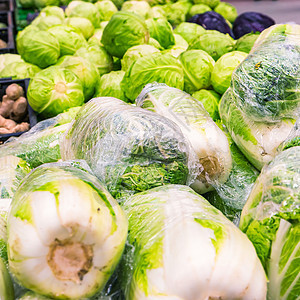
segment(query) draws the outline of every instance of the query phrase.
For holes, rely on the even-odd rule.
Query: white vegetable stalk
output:
[[[115,268],[122,253],[127,233],[127,221],[120,207],[95,177],[86,172],[70,166],[55,164],[46,164],[33,170],[16,193],[8,219],[8,248],[10,269],[13,274],[22,285],[40,294],[57,299],[80,299],[91,296],[103,288]]]
[[[132,274],[128,279],[126,295],[126,299],[135,300],[157,299],[196,300],[220,299],[227,300],[239,299],[248,300],[261,300],[266,299],[266,277],[262,266],[251,243],[243,233],[202,197],[198,195],[186,186],[171,185],[163,187],[159,187],[131,197],[124,205],[129,218],[129,241],[135,249],[133,255],[133,263],[130,267]]]

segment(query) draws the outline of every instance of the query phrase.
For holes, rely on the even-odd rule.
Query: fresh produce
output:
[[[64,56],[58,61],[57,65],[65,69],[72,71],[80,80],[82,84],[85,101],[89,100],[93,97],[96,88],[99,82],[100,77],[99,76],[98,70],[95,65],[91,63],[91,61],[79,56]]]
[[[158,82],[167,84],[167,85],[181,89],[183,89],[184,83],[184,73],[182,65],[178,60],[169,54],[154,53],[149,55],[139,58],[134,62],[126,72],[124,77],[121,83],[121,87],[123,90],[127,98],[129,98],[132,102],[137,97],[147,83]]]
[[[192,94],[192,97],[200,101],[213,120],[216,121],[220,119],[218,107],[220,99],[221,98],[219,94],[212,90],[211,90],[202,89]]]
[[[266,277],[262,266],[251,243],[243,233],[202,197],[194,192],[189,187],[177,185],[168,185],[137,194],[128,199],[123,205],[129,221],[128,249],[124,261],[123,279],[126,299],[213,299],[266,299]]]
[[[206,31],[205,30],[202,26],[201,26],[195,23],[182,22],[182,23],[177,26],[174,30],[174,33],[181,35],[189,44],[190,45],[193,40],[197,38]]]
[[[71,17],[65,19],[65,24],[78,29],[83,35],[86,39],[89,39],[94,33],[95,28],[94,27],[90,20],[83,17]]]
[[[284,119],[275,123],[253,121],[252,115],[245,114],[241,109],[237,107],[231,87],[224,94],[220,102],[219,111],[222,121],[228,130],[232,138],[241,151],[256,168],[260,170],[263,166],[274,158],[277,148],[286,138],[292,129],[294,123],[294,119]]]
[[[125,101],[126,103],[128,99],[126,97],[123,91],[120,86],[122,81],[125,74],[125,72],[121,70],[119,71],[113,71],[107,74],[102,75],[96,89],[94,97],[112,97]]]
[[[225,182],[229,174],[231,167],[231,156],[227,139],[225,135],[212,120],[207,112],[197,100],[180,90],[166,86],[165,84],[151,84],[146,86],[136,101],[137,105],[151,111],[153,111],[169,119],[177,124],[185,137],[190,143],[197,156],[200,166],[200,172],[191,187],[200,193],[208,192],[212,188],[211,184]]]
[[[13,284],[7,269],[4,263],[0,257],[0,299],[7,300],[13,300],[15,299],[14,294]]]
[[[64,10],[61,8],[57,6],[48,6],[41,9],[39,16],[40,15],[42,17],[50,16],[54,16],[58,17],[61,21],[64,21],[65,17]]]
[[[234,37],[232,31],[230,27],[226,21],[223,16],[214,11],[209,11],[202,14],[198,14],[194,15],[191,19],[188,20],[189,22],[196,23],[208,30],[215,30],[225,34],[229,34],[232,37]]]
[[[121,58],[130,47],[141,44],[147,43],[149,39],[149,33],[144,19],[140,16],[131,12],[121,11],[114,14],[107,25],[104,29],[101,41],[108,52],[112,55]]]
[[[234,22],[233,27],[233,31],[235,38],[239,38],[248,33],[254,32],[261,32],[267,28],[275,24],[275,21],[270,17],[264,14],[256,12],[246,12],[239,15]]]
[[[151,8],[147,1],[141,1],[129,0],[131,1],[126,1],[122,4],[121,11],[133,12],[134,13],[141,16],[142,18],[146,19],[151,16]]]
[[[212,58],[216,61],[224,54],[233,50],[235,42],[228,34],[224,34],[218,31],[214,30],[206,30],[205,32],[191,42],[189,49],[197,49],[205,51],[212,56]]]
[[[51,26],[47,31],[54,35],[57,38],[60,45],[60,56],[68,55],[72,55],[80,48],[87,45],[87,43],[84,37],[79,30],[78,30],[73,27],[66,25],[58,25],[56,26]]]
[[[41,68],[44,68],[56,63],[60,55],[60,47],[59,42],[54,35],[46,31],[33,29],[25,32],[19,35],[16,40],[17,45],[17,49],[19,53],[24,61],[34,64]]]
[[[101,22],[105,21],[109,21],[113,14],[117,12],[118,10],[114,3],[112,1],[108,0],[104,0],[100,1],[97,1],[95,4],[96,8],[97,8],[100,15],[100,20]]]
[[[257,121],[270,122],[277,122],[282,119],[287,118],[296,118],[300,116],[299,78],[300,74],[300,68],[298,68],[300,57],[300,41],[294,37],[294,33],[300,32],[300,25],[290,25],[280,24],[269,28],[264,31],[257,40],[251,53],[239,66],[233,74],[231,83],[233,95],[237,106],[241,108],[248,116]]]
[[[178,126],[171,121],[157,114],[129,105],[122,101],[114,98],[94,98],[84,105],[77,115],[74,122],[61,143],[61,155],[64,160],[77,159],[82,159],[86,160],[94,174],[105,184],[112,195],[116,198],[121,198],[133,193],[143,191],[158,186],[171,183],[189,184],[198,171],[196,160]]]
[[[24,286],[40,294],[57,299],[82,299],[86,297],[90,297],[103,288],[116,266],[122,254],[127,234],[127,221],[123,212],[117,203],[97,179],[86,171],[80,163],[72,162],[46,164],[35,169],[27,176],[15,194],[8,217],[8,253],[10,270],[16,279]],[[34,246],[30,247],[27,242],[31,240]]]
[[[51,27],[56,25],[60,25],[62,24],[62,20],[59,17],[55,16],[46,16],[44,17],[40,15],[34,19],[31,24],[31,25],[35,26],[41,30],[46,30]]]
[[[221,15],[227,20],[232,23],[233,23],[238,16],[237,10],[232,4],[225,2],[220,2],[214,9],[215,12]]]
[[[220,2],[220,0],[194,0],[193,2],[197,4],[203,4],[207,5],[213,9],[215,9]]]
[[[228,53],[227,53],[220,57],[216,62],[213,68],[211,75],[211,84],[214,90],[220,94],[226,93],[225,92],[230,85],[232,74],[236,67],[238,67],[241,62],[247,57],[247,54],[243,52],[237,51],[233,51]]]
[[[0,57],[0,74],[1,76],[1,71],[9,64],[13,63],[14,62],[22,62],[23,60],[20,55],[7,53],[5,54],[1,54]]]
[[[194,92],[203,88],[208,88],[211,84],[211,76],[213,68],[214,68],[215,62],[211,56],[202,50],[187,50],[180,54],[179,59],[182,64],[184,72],[184,90],[191,94]]]
[[[235,45],[234,50],[249,53],[251,50],[255,42],[259,36],[260,34],[260,32],[257,32],[253,33],[248,33],[244,35],[237,40]]]
[[[0,73],[0,77],[10,77],[13,79],[17,79],[32,78],[37,73],[41,70],[39,67],[33,64],[22,61],[17,61],[9,64],[4,67]]]
[[[300,267],[298,262],[300,241],[299,238],[300,231],[299,223],[300,217],[299,204],[300,194],[299,190],[300,182],[300,147],[296,146],[287,149],[278,154],[270,163],[264,167],[253,188],[242,213],[240,225],[241,230],[245,232],[254,245],[257,253],[266,271],[269,280],[268,289],[268,299],[296,299],[299,295],[299,286],[300,282],[299,275]]]
[[[132,64],[139,58],[149,54],[161,52],[158,49],[153,46],[145,44],[142,45],[140,45],[134,46],[128,49],[125,53],[121,61],[122,69],[123,71],[127,71]]]
[[[27,95],[29,103],[33,110],[45,117],[52,117],[72,107],[83,105],[84,99],[83,84],[77,76],[73,72],[58,66],[52,66],[35,75],[33,79],[30,82]]]
[[[202,4],[196,4],[192,6],[189,11],[188,15],[188,19],[196,15],[206,13],[204,12],[211,11],[211,9],[208,5]]]

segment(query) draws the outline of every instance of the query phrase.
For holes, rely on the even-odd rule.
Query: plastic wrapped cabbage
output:
[[[83,85],[79,78],[71,71],[57,66],[52,66],[37,73],[29,84],[27,98],[28,96],[28,101],[33,110],[45,117],[52,117],[70,108],[82,105],[84,101]]]
[[[201,196],[188,187],[177,185],[168,185],[134,195],[123,205],[129,221],[128,249],[124,258],[124,270],[122,274],[126,299],[202,299],[226,299],[265,300],[267,287],[265,273],[253,246],[244,234],[219,211],[211,205]]]
[[[198,158],[200,165],[200,173],[197,177],[195,182],[191,185],[193,189],[200,193],[204,193],[213,188],[210,184],[222,183],[226,181],[231,169],[231,156],[228,141],[226,136],[222,131],[213,121],[200,102],[181,90],[169,87],[164,84],[148,84],[136,100],[137,105],[151,111],[153,111],[175,122],[180,128],[184,136],[190,143]]]
[[[127,98],[128,98],[133,102],[139,94],[147,83],[157,82],[164,83],[168,85],[176,88],[183,89],[184,85],[184,73],[182,65],[177,59],[169,54],[157,53],[152,54],[138,58],[130,67],[126,72],[121,84],[121,88],[122,88]]]
[[[89,297],[102,290],[113,272],[121,257],[127,236],[127,220],[121,208],[95,176],[88,173],[83,163],[79,162],[64,162],[60,163],[45,164],[35,169],[26,177],[14,196],[8,218],[8,250],[10,271],[22,285],[40,294],[56,299],[82,299]]]
[[[211,84],[211,74],[213,70],[215,63],[214,59],[206,52],[202,50],[188,50],[180,54],[179,59],[182,64],[184,72],[184,90],[191,94],[199,90],[204,88],[208,88]]]
[[[278,122],[282,119],[289,118],[297,119],[300,115],[300,70],[299,66],[300,56],[300,25],[293,25],[279,24],[266,29],[259,37],[247,58],[239,66],[232,75],[232,80],[231,84],[233,96],[237,106],[241,108],[246,113],[248,117],[256,121],[263,122]]]
[[[127,99],[122,89],[121,88],[120,84],[123,79],[125,72],[121,70],[119,71],[111,71],[110,73],[102,75],[96,89],[94,97],[113,97],[127,102]]]
[[[59,42],[54,35],[46,31],[35,29],[29,30],[29,29],[18,35],[16,40],[17,48],[18,52],[25,61],[36,65],[41,68],[45,68],[56,63],[60,55],[60,47]]]
[[[114,56],[121,58],[130,47],[141,44],[146,44],[149,40],[149,33],[145,22],[142,17],[134,13],[125,11],[121,11],[114,14],[105,28],[102,37],[101,41],[104,46],[109,53]]]
[[[115,198],[121,198],[133,193],[143,191],[158,186],[170,183],[188,184],[192,182],[198,169],[197,161],[178,126],[171,121],[155,113],[129,105],[122,101],[114,98],[95,98],[86,103],[78,113],[72,126],[65,136],[61,143],[61,153],[63,159],[84,159],[98,178],[104,183]]]
[[[300,268],[299,262],[300,230],[300,146],[295,146],[283,151],[274,158],[262,171],[255,184],[244,208],[242,212],[240,227],[243,232],[245,232],[254,245],[257,253],[266,271],[269,280],[268,289],[268,299],[297,299],[299,296],[300,277],[299,279]]]
[[[283,143],[279,146],[278,151],[282,151],[292,147],[299,146],[300,146],[300,118],[298,118],[298,119],[290,133]]]
[[[273,159],[276,153],[276,150],[281,143],[285,140],[293,127],[294,123],[294,119],[284,119],[276,123],[260,122],[254,121],[251,114],[250,116],[243,112],[237,105],[231,87],[222,96],[219,106],[219,112],[222,121],[228,130],[232,138],[241,151],[254,166],[259,170],[267,163]]]
[[[214,30],[206,30],[205,32],[198,37],[195,38],[191,43],[189,49],[198,49],[203,50],[212,56],[212,58],[216,61],[224,54],[233,50],[235,42],[233,38],[231,38],[228,34],[224,34],[218,31]]]
[[[60,46],[60,56],[68,55],[72,55],[80,48],[86,45],[87,45],[87,43],[84,37],[79,30],[71,26],[65,25],[57,25],[59,26],[54,26],[48,29],[47,31],[51,33],[58,39]]]
[[[215,64],[212,71],[211,78],[211,83],[214,90],[221,94],[225,93],[225,92],[230,85],[231,79],[232,74],[236,67],[238,67],[241,62],[245,59],[246,59],[247,55],[246,53],[238,51],[234,51],[227,53],[220,57]]]
[[[63,113],[49,119],[47,119],[38,123],[27,132],[23,134],[19,137],[12,140],[10,139],[4,144],[0,146],[0,158],[10,155],[13,155],[23,159],[33,168],[45,163],[56,162],[61,158],[59,143],[60,145],[60,140],[78,111],[80,107],[74,107]]]

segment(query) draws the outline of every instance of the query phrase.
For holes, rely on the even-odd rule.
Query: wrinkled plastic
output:
[[[154,113],[130,105],[116,98],[103,97],[93,99],[83,106],[61,143],[61,153],[63,159],[85,159],[94,173],[107,187],[114,197],[121,198],[129,194],[142,191],[164,184],[171,183],[190,184],[193,180],[198,171],[197,161],[178,126],[171,121]]]
[[[225,182],[229,174],[231,167],[231,156],[227,139],[225,135],[212,120],[208,113],[200,102],[183,91],[166,86],[168,85],[155,83],[147,85],[136,100],[137,105],[151,111],[153,111],[169,119],[174,122],[179,126],[185,137],[190,143],[198,158],[200,165],[200,172],[192,186],[198,193],[204,193],[211,189],[211,184],[215,184],[218,182]]]
[[[255,184],[244,208],[242,212],[240,227],[247,235],[254,245],[261,261],[266,271],[269,280],[268,299],[296,299],[299,295],[299,286],[300,282],[299,273],[299,260],[298,262],[300,241],[299,239],[300,229],[299,225],[300,217],[300,147],[296,146],[283,151],[279,154],[267,165],[263,169]]]
[[[275,123],[261,122],[257,122],[253,120],[252,116],[245,113],[238,107],[231,88],[229,88],[224,94],[220,102],[219,111],[222,121],[228,130],[232,138],[240,150],[255,167],[260,170],[265,164],[269,162],[275,157],[277,148],[287,137],[294,125],[294,120],[290,119],[284,119]]]
[[[233,98],[237,106],[245,112],[249,118],[259,122],[278,122],[283,119],[290,118],[297,119],[300,115],[300,25],[291,25],[279,24],[266,29],[259,37],[256,41],[250,53],[246,58],[233,73],[231,83]]]
[[[13,300],[15,299],[14,294],[13,284],[5,264],[4,263],[0,257],[0,299],[7,300]]]
[[[96,177],[89,173],[89,169],[84,161],[69,161],[67,162],[45,164],[35,169],[26,177],[14,196],[8,218],[8,248],[10,271],[23,286],[48,297],[58,299],[66,298],[71,299],[83,299],[89,297],[102,290],[119,262],[123,251],[127,235],[127,220],[121,208]]]
[[[65,132],[69,126],[69,124],[76,114],[80,107],[74,107],[64,113],[60,114],[55,117],[47,119],[38,123],[32,128],[18,138],[11,138],[4,144],[0,146],[0,157],[11,155],[19,157],[26,161],[32,169],[44,163],[56,162],[61,158],[59,144],[59,142]]]
[[[174,300],[187,299],[224,299],[263,300],[266,296],[266,278],[261,264],[250,241],[219,211],[211,205],[201,196],[197,194],[189,187],[177,185],[167,185],[134,195],[122,205],[129,219],[129,230],[127,250],[120,265],[124,268],[120,272],[126,299],[170,299]]]
[[[288,136],[284,142],[279,146],[278,151],[280,152],[292,147],[300,146],[300,117],[295,124],[293,128]]]

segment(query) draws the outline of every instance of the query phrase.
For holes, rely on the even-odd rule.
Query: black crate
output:
[[[30,79],[29,78],[12,80],[12,79],[3,78],[1,79],[0,80],[0,101],[2,101],[2,97],[5,95],[5,91],[8,86],[13,83],[15,83],[19,85],[23,88],[25,97],[27,100],[27,92]],[[28,112],[29,118],[30,128],[37,124],[37,117],[35,113],[27,101],[28,107]],[[11,137],[17,137],[24,133],[25,132],[17,132],[19,133],[15,133],[0,135],[0,143],[2,143]]]
[[[5,48],[0,48],[0,54],[11,53],[17,53],[15,45],[14,34],[14,29],[11,27],[7,27],[9,28],[0,29],[0,39],[6,42],[7,43],[7,47]]]
[[[0,12],[11,11],[13,11],[15,8],[14,2],[10,0],[0,0]]]

